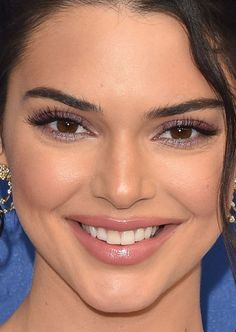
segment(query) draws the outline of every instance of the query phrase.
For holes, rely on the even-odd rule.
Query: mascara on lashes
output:
[[[165,122],[160,126],[161,128],[160,132],[155,134],[152,140],[157,141],[159,137],[164,133],[172,129],[179,128],[191,129],[197,131],[201,137],[197,139],[190,138],[186,139],[162,138],[162,142],[166,141],[167,145],[171,145],[170,141],[173,141],[172,145],[175,146],[179,144],[182,146],[188,141],[188,146],[192,142],[200,139],[204,139],[204,136],[208,137],[217,135],[219,131],[216,127],[205,122],[189,118],[187,119],[177,119],[170,121]],[[89,122],[79,116],[74,114],[70,111],[60,111],[56,108],[52,109],[49,106],[36,112],[32,115],[28,116],[27,121],[31,124],[35,126],[43,126],[60,120],[71,121],[81,126],[90,133],[90,135],[94,134],[90,127]],[[64,136],[70,136],[70,141],[72,140],[72,136],[76,136],[76,133],[65,133],[57,132],[52,130],[53,132],[53,136],[58,136],[58,138],[62,140]],[[196,144],[195,141],[192,145]]]
[[[188,119],[181,119],[183,120],[177,119],[170,121],[165,122],[162,126],[162,128],[163,132],[175,128],[185,128],[194,129],[206,136],[214,136],[218,134],[219,133],[219,129],[214,126],[203,121],[190,118],[186,118]]]
[[[27,122],[32,125],[36,127],[42,127],[41,130],[46,130],[46,129],[50,130],[49,135],[53,136],[54,139],[58,139],[62,141],[67,141],[71,142],[75,141],[77,135],[78,136],[82,137],[87,135],[91,137],[96,135],[96,133],[87,120],[84,119],[78,115],[74,114],[70,111],[64,110],[59,111],[58,108],[52,108],[48,107],[46,108],[40,109],[27,117]],[[58,121],[64,121],[62,120],[77,124],[79,128],[79,126],[83,127],[86,132],[84,133],[70,133],[62,132],[55,130],[51,128],[46,128],[46,125]]]

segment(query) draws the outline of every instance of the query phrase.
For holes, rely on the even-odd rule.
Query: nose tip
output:
[[[114,178],[111,180],[102,178],[102,177],[97,178],[93,193],[96,197],[104,200],[108,202],[115,208],[120,210],[123,209],[128,209],[139,202],[142,201],[151,199],[154,195],[155,189],[153,185],[147,181],[139,179],[134,176],[129,176],[128,181],[127,179],[122,181],[118,178]]]

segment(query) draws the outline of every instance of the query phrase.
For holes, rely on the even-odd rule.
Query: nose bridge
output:
[[[140,167],[139,162],[141,158],[137,150],[137,146],[128,142],[124,140],[122,143],[114,144],[112,149],[110,152],[110,159],[108,163],[109,168],[107,174],[111,172],[107,179],[110,183],[111,188],[120,196],[132,196],[138,195],[140,190],[141,180]]]
[[[145,173],[145,168],[142,151],[132,138],[122,137],[113,141],[107,146],[103,161],[100,165],[100,171],[96,174],[95,188],[96,196],[104,198],[117,208],[128,208],[138,201],[150,198],[153,193],[153,188],[147,179]]]

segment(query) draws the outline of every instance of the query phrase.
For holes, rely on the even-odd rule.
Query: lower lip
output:
[[[167,225],[156,237],[137,242],[131,245],[112,245],[93,237],[81,228],[80,224],[72,220],[67,220],[71,227],[75,235],[88,252],[97,259],[107,264],[116,265],[130,265],[137,264],[142,262],[154,254],[159,247],[171,236],[179,225]]]

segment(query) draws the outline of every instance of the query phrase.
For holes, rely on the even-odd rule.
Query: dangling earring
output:
[[[4,218],[6,214],[14,210],[15,208],[12,199],[12,191],[11,174],[9,169],[6,165],[2,164],[0,164],[0,181],[6,181],[7,183],[7,196],[3,197],[0,197],[0,236],[2,231],[4,223]],[[10,201],[11,199],[11,203]]]
[[[229,217],[228,218],[228,222],[234,224],[236,224],[236,217],[234,216],[236,213],[236,205],[234,201],[234,196],[236,193],[236,179],[234,182],[234,192],[231,204],[231,208]]]

